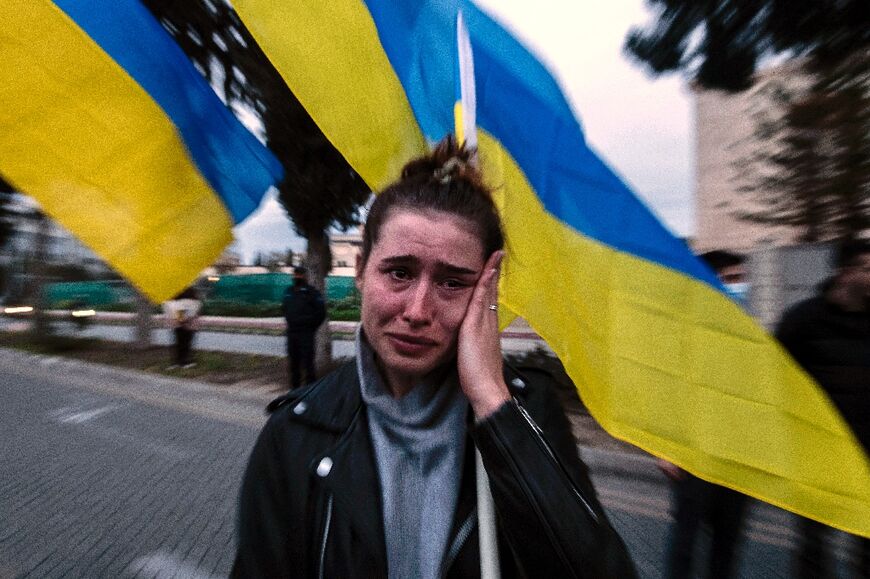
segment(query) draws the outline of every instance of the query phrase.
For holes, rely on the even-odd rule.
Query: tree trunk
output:
[[[307,253],[307,265],[309,272],[309,283],[321,292],[326,300],[326,277],[331,269],[331,251],[329,245],[329,238],[325,231],[308,236]],[[332,359],[331,337],[328,327],[328,312],[327,321],[322,324],[315,335],[315,362],[318,376],[322,375],[331,365]]]
[[[42,342],[51,336],[53,328],[46,312],[46,302],[44,293],[46,278],[46,270],[45,265],[48,259],[49,232],[51,224],[47,216],[39,210],[34,215],[36,222],[36,234],[34,251],[31,255],[27,294],[28,300],[32,301],[34,309],[34,316],[31,329],[36,340]]]
[[[137,290],[135,291],[136,301],[136,324],[135,349],[142,350],[148,349],[151,345],[152,315],[152,303],[142,293]]]

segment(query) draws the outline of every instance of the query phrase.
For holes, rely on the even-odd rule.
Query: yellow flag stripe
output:
[[[183,280],[190,281],[222,251],[231,238],[231,217],[189,158],[171,120],[139,86],[55,5],[39,0],[0,3],[0,19],[4,24],[0,47],[4,62],[0,74],[0,170],[17,187],[35,197],[47,212],[157,302],[172,296]]]
[[[506,308],[523,316],[561,358],[591,414],[609,433],[674,462],[701,477],[856,534],[870,536],[870,465],[851,431],[819,388],[749,316],[715,289],[697,279],[609,247],[579,234],[547,212],[510,154],[490,134],[480,130],[480,158],[486,179],[497,186],[497,203],[504,221],[508,251],[501,282],[500,300]]]
[[[397,178],[404,163],[428,150],[401,84],[379,44],[377,31],[369,13],[359,0],[308,0],[276,3],[271,0],[235,0],[234,7],[265,53],[325,135],[372,188],[378,190]]]

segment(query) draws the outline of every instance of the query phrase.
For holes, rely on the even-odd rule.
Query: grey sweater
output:
[[[362,398],[365,404],[381,487],[389,579],[432,578],[439,577],[458,496],[465,446],[468,403],[461,391],[455,370],[442,381],[435,383],[422,382],[401,398],[395,399],[386,387],[375,364],[374,353],[360,330],[356,340],[357,362]]]

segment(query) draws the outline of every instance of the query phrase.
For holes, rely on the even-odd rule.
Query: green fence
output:
[[[293,283],[291,275],[282,273],[268,273],[247,275],[224,275],[207,287],[200,285],[205,290],[204,295],[207,302],[233,303],[251,305],[279,304],[287,287]],[[134,294],[128,285],[121,281],[84,281],[76,282],[53,283],[45,286],[44,293],[49,307],[65,307],[75,302],[94,307],[110,306],[121,303],[128,303],[134,301]],[[355,290],[354,278],[345,276],[328,276],[326,282],[326,296],[328,300],[339,300],[352,295]]]
[[[239,275],[224,275],[213,285],[208,297],[209,300],[254,304],[274,302],[280,302],[286,288],[293,283],[291,275],[282,273],[269,273],[265,274]],[[336,300],[346,298],[355,291],[354,278],[345,276],[328,276],[326,282],[326,297],[330,300]]]
[[[48,307],[58,307],[67,306],[76,302],[89,306],[103,306],[132,301],[134,297],[132,290],[124,281],[82,281],[80,282],[68,282],[47,284],[43,290]]]

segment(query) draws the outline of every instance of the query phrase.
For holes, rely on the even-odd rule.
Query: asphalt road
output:
[[[0,519],[0,578],[129,577],[206,579],[226,576],[233,556],[233,528],[237,494],[246,458],[265,419],[261,409],[271,394],[223,388],[52,358],[31,356],[0,348]],[[586,448],[581,450],[592,470],[598,491],[616,528],[624,538],[643,578],[660,578],[669,522],[667,485],[647,457]],[[794,535],[789,514],[757,504],[746,528],[740,578],[788,577],[788,556]]]
[[[53,359],[27,357],[0,351],[0,465],[0,577],[185,577],[199,579],[227,576],[233,554],[233,516],[239,484],[247,456],[263,421],[263,400],[193,384],[180,388],[174,382],[111,371],[81,370],[81,365]]]

